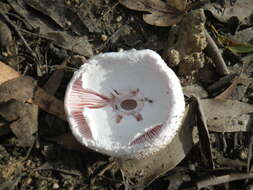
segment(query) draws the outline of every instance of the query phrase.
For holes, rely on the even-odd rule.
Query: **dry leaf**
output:
[[[68,60],[67,57],[62,63],[60,66],[60,68],[54,71],[54,72],[49,79],[45,84],[43,87],[44,90],[48,93],[52,95],[54,95],[57,90],[59,87],[62,81],[64,74],[64,68],[67,64]]]
[[[63,48],[74,52],[80,55],[86,56],[89,57],[93,55],[92,47],[88,40],[87,36],[81,36],[83,37],[76,36],[72,36],[63,32],[59,31],[51,31],[53,32],[48,32],[44,34],[47,38],[51,39],[54,43]]]
[[[89,57],[93,55],[92,47],[87,38],[87,36],[83,36],[87,33],[87,28],[82,22],[83,20],[87,21],[91,18],[80,19],[76,12],[67,7],[62,0],[57,0],[53,2],[54,3],[44,0],[34,0],[30,1],[26,0],[15,1],[11,0],[6,0],[12,7],[24,20],[26,24],[26,27],[29,27],[31,31],[39,27],[40,36],[48,39],[49,38],[57,45],[81,55]],[[72,29],[72,34],[67,30],[62,29]],[[46,20],[44,17],[44,15],[48,16]],[[79,9],[78,14],[83,10]],[[94,25],[96,25],[96,21],[94,21]],[[31,12],[32,9],[36,11]],[[73,35],[73,33],[76,34],[78,35]],[[62,30],[58,29],[61,28]],[[26,7],[29,6],[29,8]]]
[[[150,184],[154,180],[158,177],[162,175],[166,172],[174,168],[187,154],[191,149],[193,145],[192,138],[192,131],[193,123],[192,125],[194,114],[194,110],[192,106],[186,108],[185,117],[183,123],[178,133],[174,138],[172,142],[166,147],[158,152],[148,157],[141,160],[135,159],[119,159],[118,164],[122,171],[124,176],[128,179],[134,178],[136,182],[133,188],[137,189],[138,188],[142,188]]]
[[[8,66],[2,62],[0,60],[0,85],[5,82],[12,79],[16,78],[20,76],[20,73],[19,73],[13,69],[9,66]]]
[[[147,14],[143,15],[143,18],[145,22],[151,25],[160,26],[170,26],[178,23],[182,20],[183,16],[183,15],[178,14],[172,15],[167,13],[159,12],[152,12],[152,14]]]
[[[183,88],[183,92],[185,96],[190,97],[194,96],[197,97],[202,98],[206,98],[208,97],[208,93],[207,92],[201,85],[197,84],[193,84],[193,85],[184,86]]]
[[[132,0],[119,0],[120,3],[126,7],[130,9],[140,11],[148,12],[151,14],[144,14],[143,17],[144,21],[148,23],[149,24],[159,26],[170,26],[179,22],[180,22],[183,17],[185,12],[186,2],[185,0],[174,0],[174,1],[170,3],[166,3],[160,0],[138,0],[140,1]]]
[[[28,100],[33,97],[33,93],[36,86],[37,86],[36,81],[29,77],[20,76],[20,77],[8,81],[0,85],[0,102],[5,102],[9,100],[13,99],[17,100],[21,102],[24,102]],[[3,70],[0,70],[0,74],[2,71]]]
[[[207,4],[204,8],[212,13],[215,18],[222,22],[226,22],[233,17],[237,17],[241,24],[248,24],[248,25],[252,24],[252,19],[250,19],[252,15],[253,5],[253,1],[251,0],[239,0],[241,1],[236,1],[232,6],[230,3],[230,5],[226,7],[222,7],[218,1],[214,3]]]
[[[73,134],[69,132],[70,133],[66,133],[55,138],[54,138],[48,140],[51,140],[57,143],[58,144],[62,145],[63,147],[67,149],[72,150],[83,152],[92,152],[94,151],[87,148],[78,142],[74,136],[73,135]]]
[[[235,97],[234,94],[236,89],[239,83],[240,84],[244,84],[247,88],[250,82],[250,79],[249,78],[245,78],[241,76],[238,76],[234,78],[232,84],[225,90],[220,94],[214,98],[217,100],[222,100],[233,99],[237,99],[237,100],[241,98],[239,97]]]
[[[40,88],[37,88],[34,93],[34,95],[32,101],[33,104],[37,105],[43,110],[49,113],[54,115],[63,120],[66,120],[64,108],[64,104],[63,101],[60,100],[53,96],[49,94],[44,90]]]
[[[232,132],[247,131],[247,125],[250,117],[249,114],[253,112],[253,105],[241,102],[234,100],[229,100],[223,101],[225,100],[205,99],[200,100],[200,101],[204,111],[204,113],[206,117],[208,128],[209,130],[217,132]]]
[[[32,103],[39,106],[41,109],[58,117],[63,120],[66,120],[63,101],[60,100],[53,96],[49,94],[44,90],[36,86],[34,89],[32,98],[27,101],[30,103]],[[16,71],[10,67],[1,62],[0,63],[0,84],[14,78],[16,78],[21,75]],[[30,90],[28,89],[27,89],[28,91]],[[18,96],[17,99],[19,99]]]
[[[177,8],[178,10],[182,10],[182,11],[186,9],[187,1],[188,0],[166,0],[167,4],[168,4],[173,7]]]
[[[17,138],[21,146],[30,146],[34,144],[35,138],[34,134],[37,132],[37,128],[38,122],[37,124],[38,107],[35,105],[24,103],[26,100],[30,99],[33,95],[34,88],[36,87],[36,82],[29,77],[25,77],[21,76],[21,77],[8,81],[0,85],[0,116],[9,123],[9,126]]]
[[[19,102],[15,100],[11,100],[5,103],[1,103],[0,110],[0,116],[2,116],[6,121],[10,122],[9,126],[17,138],[20,145],[25,147],[29,147],[33,145],[35,140],[35,133],[37,132],[38,128],[37,115],[38,117],[38,107],[35,105]]]
[[[211,149],[210,137],[206,121],[206,118],[199,98],[196,98],[197,109],[197,115],[196,113],[197,119],[197,124],[198,132],[200,147],[201,156],[202,156],[204,163],[207,168],[212,169],[214,166]]]

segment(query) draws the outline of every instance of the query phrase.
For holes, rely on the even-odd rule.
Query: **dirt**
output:
[[[149,25],[143,21],[142,13],[130,10],[124,7],[116,0],[65,0],[65,9],[59,14],[49,9],[43,14],[42,8],[52,5],[38,4],[37,0],[32,3],[23,0],[29,5],[23,10],[16,7],[7,0],[0,3],[3,8],[2,12],[9,17],[14,25],[18,27],[28,43],[29,49],[20,38],[14,27],[10,26],[12,38],[5,25],[0,23],[0,34],[2,26],[7,33],[1,35],[0,39],[7,39],[9,44],[1,43],[0,61],[5,62],[23,75],[32,77],[38,84],[42,88],[67,57],[78,54],[85,57],[74,57],[64,69],[64,74],[58,87],[53,86],[58,90],[50,92],[59,99],[63,101],[66,87],[73,73],[87,59],[96,53],[134,49],[151,49],[163,55],[165,50],[181,51],[177,45],[169,47],[167,40],[170,33],[168,27],[160,27]],[[18,95],[18,89],[12,88],[15,92],[8,91],[11,95],[1,102],[0,106],[6,105],[9,100],[15,106],[8,114],[18,108],[15,118],[6,119],[0,108],[0,190],[33,190],[61,189],[72,190],[84,190],[88,189],[95,190],[127,189],[131,186],[115,163],[114,159],[88,149],[76,144],[75,140],[69,134],[70,130],[67,122],[40,109],[36,106],[30,108],[24,105],[32,97],[22,92]],[[212,170],[213,173],[218,172],[220,176],[227,171],[245,172],[248,166],[250,137],[250,131],[244,130],[243,132],[227,133],[211,132],[210,141],[212,146],[213,158],[216,167],[223,171]],[[188,190],[196,188],[195,182],[199,182],[210,169],[202,166],[201,151],[196,144],[175,170],[166,172],[152,183],[146,189],[180,189]],[[183,55],[184,62],[195,64],[196,52],[201,56],[201,63],[197,66],[178,67],[180,61],[178,57],[173,60],[178,63],[174,65],[174,71],[189,75],[181,78],[183,84],[188,85],[199,80],[201,84],[201,76],[195,76],[196,70],[203,72],[202,83],[204,87],[217,82],[217,76],[213,73],[214,65],[202,50],[206,47],[202,47],[196,51]],[[237,189],[243,186],[245,181],[237,181],[230,185],[218,185],[203,189]],[[31,128],[34,137],[27,142],[24,138],[30,138],[22,134],[23,130],[16,132],[18,126],[12,127],[15,123]],[[243,89],[243,102],[252,104],[252,83],[247,83],[247,87]],[[52,27],[42,25],[38,28],[38,21],[28,22],[32,14],[48,21]],[[80,11],[76,20],[64,17],[65,11],[70,15]],[[30,121],[20,119],[32,109]],[[243,69],[245,65],[235,64],[231,70]],[[49,108],[52,103],[51,99],[42,99]],[[251,67],[247,66],[247,77],[252,77]],[[224,91],[225,85],[213,93]],[[206,40],[202,39],[202,46],[206,46]],[[15,88],[21,88],[21,80]],[[131,180],[132,184],[139,179],[135,178]],[[31,123],[35,116],[39,120]],[[7,21],[2,16],[0,20]],[[231,85],[231,79],[226,85]],[[31,15],[24,11],[31,11]],[[198,23],[203,27],[205,23]],[[194,67],[195,71],[187,67]],[[206,66],[202,66],[205,60]],[[194,72],[194,78],[190,75]],[[201,30],[201,35],[205,32]],[[42,34],[38,33],[39,29]]]

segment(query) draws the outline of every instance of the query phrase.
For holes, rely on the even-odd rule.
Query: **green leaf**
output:
[[[249,44],[241,44],[239,45],[231,46],[227,46],[228,49],[234,53],[246,53],[253,52],[253,45]]]

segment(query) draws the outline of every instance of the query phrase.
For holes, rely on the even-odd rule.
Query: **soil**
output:
[[[76,145],[72,145],[73,140],[63,136],[70,132],[68,123],[47,112],[39,110],[38,115],[38,131],[34,136],[35,142],[30,146],[21,146],[20,139],[15,136],[12,131],[0,133],[0,190],[45,190],[49,189],[84,190],[89,189],[94,190],[129,189],[126,180],[112,158]],[[83,9],[82,14],[88,19],[84,21],[86,29],[75,28],[69,31],[78,35],[82,32],[87,38],[86,50],[79,49],[75,52],[67,48],[63,48],[64,45],[55,45],[48,37],[42,36],[32,30],[28,34],[29,22],[21,22],[15,11],[9,7],[9,1],[2,1],[6,13],[14,24],[19,28],[32,50],[37,53],[40,61],[35,60],[14,29],[10,27],[13,40],[8,34],[9,45],[3,44],[8,49],[1,52],[0,59],[25,76],[30,76],[35,79],[40,87],[44,86],[52,75],[68,56],[77,55],[77,51],[83,53],[84,57],[88,58],[93,54],[104,52],[117,51],[132,49],[150,49],[154,50],[162,55],[167,42],[169,31],[168,27],[150,26],[142,20],[142,13],[125,8],[116,0],[65,0],[65,4],[75,11]],[[210,137],[215,165],[219,170],[245,172],[247,167],[250,139],[249,132],[221,133],[212,132]],[[208,171],[200,165],[204,163],[200,158],[201,152],[196,144],[189,154],[179,165],[179,170],[168,172],[158,178],[144,189],[150,190],[155,189],[163,190],[173,185],[176,189],[182,189],[186,190],[195,189],[194,183],[202,178],[202,174]],[[75,70],[79,68],[82,63],[77,57],[67,68],[57,90],[54,95],[63,101],[67,84]],[[203,189],[239,189],[246,181],[237,181],[231,184],[213,186]],[[34,10],[35,5],[30,4],[29,10],[33,9],[33,14],[38,15],[44,19],[48,19],[57,28],[66,28],[58,23],[57,17],[51,15],[51,19]],[[204,86],[215,81],[217,76],[207,75],[206,67],[200,71],[204,76]],[[183,84],[188,85],[202,79],[200,75],[197,79],[195,75],[181,78]],[[244,97],[245,102],[251,102],[252,86],[246,90]],[[0,129],[5,120],[0,115]],[[16,55],[18,51],[19,57],[8,58],[9,55]],[[178,67],[173,68],[178,73]],[[247,74],[252,76],[252,71]],[[178,175],[172,176],[173,172]],[[207,77],[211,78],[209,83]]]

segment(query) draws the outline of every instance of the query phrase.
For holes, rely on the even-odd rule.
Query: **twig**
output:
[[[228,75],[229,73],[229,71],[219,50],[216,44],[210,35],[207,30],[205,30],[207,42],[208,44],[206,48],[206,51],[210,56],[213,60],[214,64],[216,65],[216,69],[219,74],[222,75]]]
[[[230,182],[233,181],[245,179],[253,178],[253,173],[230,173],[232,174],[228,174],[220,176],[211,176],[202,180],[198,181],[196,184],[196,185],[198,188],[199,189],[210,186],[217,185]]]
[[[116,162],[114,161],[110,163],[96,175],[98,176],[102,176],[107,170],[112,169],[115,165],[116,167]]]
[[[252,127],[248,127],[250,128],[250,137],[248,147],[249,151],[248,151],[247,166],[247,172],[251,172],[252,170],[252,162],[253,158],[252,160],[253,152],[253,131]],[[253,117],[251,114],[250,119],[250,121],[248,123],[249,126],[252,126],[253,122]]]
[[[109,13],[110,12],[117,6],[119,5],[119,2],[116,3],[111,7],[103,14],[102,15],[101,19],[100,17],[101,20],[105,18],[104,17],[108,15]]]
[[[21,39],[26,47],[30,52],[32,56],[36,58],[38,61],[36,54],[31,48],[23,36],[19,30],[16,25],[14,25],[10,19],[9,19],[7,15],[0,10],[0,14],[6,21],[15,31]]]

